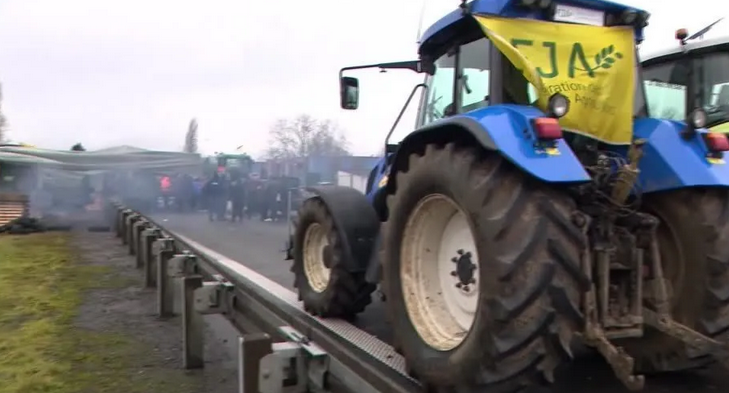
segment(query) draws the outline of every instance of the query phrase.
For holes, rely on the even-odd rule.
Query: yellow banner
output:
[[[635,59],[633,30],[629,27],[604,27],[520,19],[511,19],[475,15],[478,21],[489,39],[535,87],[539,97],[538,106],[544,110],[548,99],[553,93],[561,93],[570,100],[570,112],[559,121],[565,129],[588,136],[610,144],[630,144],[632,139],[632,125],[635,78]]]

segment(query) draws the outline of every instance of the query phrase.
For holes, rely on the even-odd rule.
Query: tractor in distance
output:
[[[418,60],[348,67],[339,72],[341,108],[351,110],[359,107],[359,80],[342,73],[363,68],[404,69],[424,74],[424,82],[414,87],[396,123],[419,90],[421,96],[415,129],[397,144],[385,139],[385,154],[372,171],[364,194],[348,187],[329,186],[309,187],[312,196],[300,206],[287,253],[300,299],[309,312],[324,318],[352,318],[365,309],[378,285],[382,293],[395,349],[404,356],[409,374],[436,392],[513,392],[532,385],[552,382],[554,368],[570,360],[573,337],[601,353],[625,386],[634,391],[644,388],[644,373],[690,369],[729,357],[729,347],[717,337],[729,326],[726,309],[729,291],[729,169],[723,159],[729,140],[705,128],[706,111],[693,107],[682,120],[649,118],[636,48],[650,15],[643,10],[602,0],[472,0],[440,19],[421,36]]]

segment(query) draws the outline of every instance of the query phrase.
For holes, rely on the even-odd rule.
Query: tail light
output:
[[[729,151],[729,140],[725,134],[713,132],[709,132],[704,135],[704,137],[707,147],[711,152],[716,153]]]
[[[535,132],[536,136],[539,140],[546,141],[552,141],[560,139],[563,137],[562,129],[557,119],[551,118],[536,118],[533,122]]]

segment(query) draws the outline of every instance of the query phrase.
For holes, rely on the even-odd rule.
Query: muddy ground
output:
[[[107,267],[105,278],[117,284],[110,287],[89,290],[85,295],[74,325],[80,330],[100,333],[125,338],[125,345],[111,345],[108,350],[117,352],[108,353],[105,358],[110,369],[119,365],[127,369],[113,374],[117,377],[128,374],[131,382],[108,383],[102,381],[109,373],[100,368],[99,375],[100,385],[106,389],[95,392],[131,393],[128,389],[135,392],[176,393],[230,393],[237,392],[236,354],[232,350],[230,331],[225,331],[227,322],[218,316],[207,317],[205,364],[204,370],[183,370],[182,365],[182,331],[179,315],[162,321],[156,315],[156,293],[154,289],[143,289],[143,276],[141,270],[135,269],[135,261],[112,233],[94,233],[77,231],[73,234],[72,243],[79,253],[82,263]]]

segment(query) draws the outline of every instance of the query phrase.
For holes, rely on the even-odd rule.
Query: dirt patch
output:
[[[4,353],[0,360],[0,393],[53,392],[164,393],[233,392],[237,390],[236,373],[229,344],[209,333],[206,342],[206,364],[204,370],[184,371],[181,366],[181,326],[178,317],[162,321],[155,316],[155,291],[142,289],[142,274],[134,266],[134,260],[111,233],[83,233],[70,234],[52,233],[14,237],[10,236],[0,237],[0,352]]]

